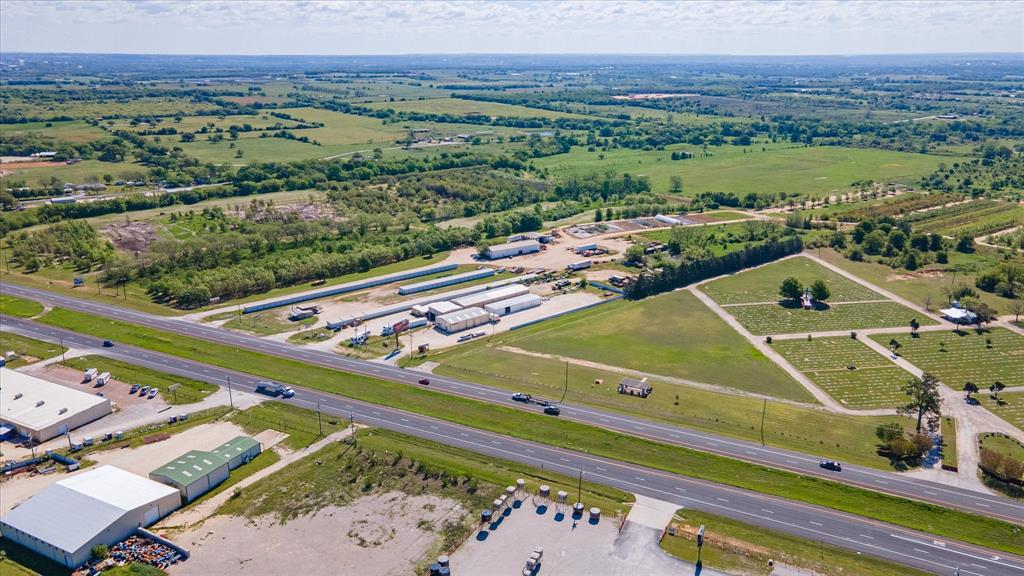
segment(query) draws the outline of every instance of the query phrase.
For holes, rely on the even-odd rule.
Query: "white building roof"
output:
[[[941,309],[939,313],[949,318],[957,321],[965,319],[969,321],[976,316],[968,310],[961,308],[949,308],[947,309]]]
[[[489,316],[488,312],[481,308],[469,308],[443,315],[438,318],[439,323],[453,324],[483,316]]]
[[[108,399],[60,385],[23,373],[0,367],[0,419],[33,430],[43,429],[99,404],[107,404],[109,413],[110,402]]]
[[[500,310],[506,307],[518,306],[520,304],[528,304],[539,303],[543,300],[539,295],[528,293],[511,298],[491,303],[486,305],[484,309],[491,310]]]
[[[488,248],[489,252],[493,253],[496,252],[501,252],[509,250],[516,250],[530,248],[528,249],[539,250],[541,245],[535,240],[522,240],[519,241],[493,245]]]
[[[511,284],[496,289],[475,293],[454,300],[452,301],[464,308],[479,306],[489,303],[514,297],[528,292],[528,288],[520,284]]]
[[[440,302],[435,302],[428,305],[428,310],[436,315],[442,315],[460,310],[462,307],[450,301],[438,301]]]
[[[169,495],[179,493],[176,489],[111,466],[104,466],[75,475],[51,485],[12,510],[2,518],[3,523],[69,553],[75,552],[120,519],[125,513],[151,503]]]

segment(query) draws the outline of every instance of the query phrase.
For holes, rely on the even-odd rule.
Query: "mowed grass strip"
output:
[[[26,318],[38,315],[44,310],[43,306],[37,302],[7,295],[0,295],[0,314],[18,317]]]
[[[67,350],[58,344],[38,340],[13,333],[0,331],[0,353],[5,355],[9,352],[14,352],[18,358],[7,361],[5,367],[13,369],[33,363],[40,360],[51,358]]]
[[[623,375],[572,364],[568,371],[568,390],[565,397],[567,402],[581,404],[759,442],[761,417],[764,411],[764,440],[767,445],[802,451],[813,449],[848,462],[890,470],[889,460],[878,456],[874,430],[879,424],[900,420],[895,417],[855,417],[835,414],[824,410],[773,401],[764,402],[761,398],[724,393],[653,380],[654,392],[646,399],[617,393],[617,386]],[[563,393],[566,371],[565,362],[485,347],[468,354],[455,356],[435,369],[433,373],[474,381],[515,392],[525,392],[537,397],[558,400]],[[906,420],[904,426],[912,426],[912,421]]]
[[[794,277],[807,287],[816,280],[822,280],[829,286],[831,293],[828,303],[851,301],[881,300],[886,299],[883,295],[853,281],[807,258],[798,256],[746,271],[702,285],[700,289],[719,304],[743,304],[761,302],[776,302],[780,300],[779,288],[783,280],[788,277]]]
[[[494,346],[506,345],[545,354],[552,354],[661,375],[714,384],[796,401],[815,402],[805,389],[751,345],[739,334],[689,292],[678,291],[637,301],[619,301],[499,335],[489,341]],[[459,347],[433,360],[442,360],[462,355],[462,350],[475,350],[477,346],[467,348]]]
[[[933,325],[938,322],[896,302],[887,301],[864,303],[835,304],[823,309],[806,310],[798,306],[775,304],[758,304],[739,306],[730,306],[724,309],[753,334],[760,335],[804,333],[872,328],[909,326],[910,320],[916,318],[921,325]]]
[[[1024,535],[1017,526],[1007,522],[841,484],[655,442],[573,422],[433,392],[416,387],[345,373],[300,362],[244,350],[83,313],[57,308],[41,318],[43,322],[95,336],[116,333],[119,341],[194,360],[246,372],[387,406],[427,415],[483,430],[580,451],[689,476],[828,507],[927,532],[1018,554],[1024,553]]]
[[[686,508],[678,510],[671,524],[676,530],[675,535],[667,534],[661,541],[661,548],[671,555],[695,564],[698,558],[696,533],[701,525],[705,526],[705,543],[700,556],[702,563],[708,567],[732,574],[759,575],[768,576],[774,572],[768,560],[817,574],[855,574],[859,576],[890,576],[894,574],[905,576],[923,576],[928,573],[842,548],[779,532],[698,510]]]
[[[828,394],[845,406],[852,408],[873,408],[894,407],[907,401],[903,388],[910,375],[860,341],[845,337],[828,338],[777,340],[773,342],[772,347]]]
[[[962,389],[963,384],[968,381],[973,382],[984,391],[996,381],[1000,381],[1007,387],[1024,386],[1024,336],[1003,328],[992,328],[978,333],[975,329],[967,328],[958,333],[947,331],[919,332],[916,338],[895,336],[901,346],[897,352],[919,368],[936,376],[944,383],[956,390]],[[892,335],[874,335],[873,339],[887,346]]]

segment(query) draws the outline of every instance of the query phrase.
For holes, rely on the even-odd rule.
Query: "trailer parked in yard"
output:
[[[111,376],[110,372],[104,372],[100,374],[95,378],[95,386],[103,386],[110,380]]]
[[[83,382],[91,382],[98,374],[98,369],[94,368],[90,368],[83,373]]]
[[[567,266],[567,270],[576,271],[585,269],[590,268],[592,264],[592,260],[585,260],[573,263],[572,263]]]
[[[348,327],[352,327],[360,325],[362,322],[362,316],[353,315],[340,318],[334,321],[328,321],[325,326],[332,331],[338,331]]]

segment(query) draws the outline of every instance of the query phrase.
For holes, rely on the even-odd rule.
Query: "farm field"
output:
[[[4,105],[6,114],[43,118],[54,117],[96,118],[115,115],[134,116],[173,115],[177,114],[186,115],[200,111],[210,111],[220,109],[216,104],[205,102],[197,102],[185,97],[126,97],[122,94],[112,94],[106,99],[97,98],[90,100],[70,100],[59,103],[46,101],[37,103],[20,97],[5,100]]]
[[[921,177],[931,173],[940,162],[954,162],[955,158],[881,150],[834,147],[801,147],[756,142],[748,147],[726,145],[708,148],[711,157],[701,157],[702,149],[696,146],[679,145],[666,147],[665,151],[649,151],[621,149],[604,152],[589,152],[584,148],[575,148],[569,153],[536,160],[537,166],[561,177],[603,172],[609,169],[649,177],[655,191],[667,192],[672,174],[683,178],[684,194],[691,196],[701,192],[730,192],[742,196],[750,192],[817,196],[849,190],[852,182],[867,179],[883,182],[914,183]],[[680,161],[671,161],[671,151],[685,150],[694,154],[693,158]]]
[[[34,122],[4,125],[1,132],[5,138],[26,135],[33,135],[56,139],[67,142],[74,143],[89,142],[107,137],[110,135],[102,129],[88,124],[80,119],[73,121]]]
[[[542,118],[591,118],[591,116],[494,102],[478,101],[459,98],[430,98],[422,99],[367,103],[367,107],[378,109],[392,109],[398,111],[409,111],[425,113],[442,114],[467,115],[474,114],[503,117]]]
[[[902,388],[910,375],[864,344],[847,337],[829,338],[781,340],[774,341],[772,347],[828,394],[846,407],[858,409],[893,407],[907,401]],[[854,371],[848,368],[855,365]]]
[[[903,216],[903,220],[912,223],[914,230],[950,236],[968,235],[977,237],[1018,226],[1024,223],[1024,208],[1018,205],[996,200],[979,199],[971,202],[951,205],[923,212],[912,213]]]
[[[105,162],[98,160],[86,160],[73,164],[63,164],[51,166],[41,166],[26,168],[19,168],[17,164],[4,164],[4,170],[9,171],[7,175],[3,177],[5,183],[11,181],[24,181],[28,187],[39,187],[49,185],[52,178],[56,178],[59,183],[100,183],[104,175],[110,175],[116,180],[143,180],[148,168],[134,162],[130,156],[123,162]]]
[[[688,292],[679,291],[636,302],[616,302],[496,336],[489,342],[493,346],[511,346],[543,354],[553,354],[667,376],[689,379],[798,401],[813,401],[803,388],[746,342],[742,337]]]
[[[916,318],[921,325],[932,325],[938,323],[898,303],[890,301],[881,302],[834,304],[824,309],[805,310],[798,305],[761,304],[730,306],[724,309],[753,334],[758,335],[788,334],[844,330],[856,330],[868,328],[908,326],[911,319]]]
[[[772,401],[765,403],[760,398],[710,391],[651,379],[655,391],[646,399],[617,393],[616,388],[623,374],[570,364],[568,372],[568,390],[564,401],[592,406],[755,441],[760,441],[759,427],[763,408],[765,416],[765,442],[769,445],[805,451],[809,444],[824,443],[836,457],[878,467],[883,461],[877,456],[873,429],[890,418],[838,416],[819,409]],[[558,360],[525,355],[491,347],[481,347],[469,354],[445,353],[434,356],[432,360],[441,362],[434,373],[478,382],[516,392],[525,392],[540,398],[559,401],[564,389],[566,364]]]
[[[965,382],[971,381],[984,391],[995,381],[1001,381],[1007,387],[1024,386],[1024,337],[1003,328],[994,328],[978,334],[974,329],[966,328],[959,335],[952,332],[920,332],[916,338],[903,337],[898,339],[902,346],[898,349],[899,354],[919,368],[934,375],[953,389],[959,390]],[[887,345],[891,335],[875,335],[872,339]]]
[[[700,289],[718,303],[724,305],[776,302],[780,300],[779,289],[781,282],[786,278],[792,276],[806,286],[818,279],[825,281],[831,292],[829,303],[856,301],[885,300],[884,296],[818,264],[809,258],[795,257],[745,271],[701,285]]]

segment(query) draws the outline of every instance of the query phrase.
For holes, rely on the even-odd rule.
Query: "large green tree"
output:
[[[903,389],[909,398],[909,402],[897,408],[897,413],[904,416],[914,417],[916,421],[916,432],[922,432],[922,425],[928,431],[935,431],[940,423],[940,415],[941,399],[938,388],[939,382],[935,376],[925,372],[920,379],[915,378],[907,382]]]
[[[801,283],[794,277],[788,277],[780,284],[779,294],[785,298],[795,300],[799,300],[803,293],[803,288]]]

